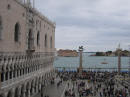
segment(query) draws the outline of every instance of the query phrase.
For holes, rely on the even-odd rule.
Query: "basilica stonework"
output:
[[[46,17],[36,10],[29,0],[0,0],[0,97],[31,97],[43,91],[43,90],[50,82],[53,79],[54,75],[54,71],[53,66],[55,50],[55,27],[56,27],[55,23],[51,21]]]

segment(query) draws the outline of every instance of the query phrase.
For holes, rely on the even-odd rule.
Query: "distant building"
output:
[[[75,50],[64,50],[60,49],[58,52],[58,56],[67,57],[77,57],[78,56],[78,52]]]
[[[31,5],[30,0],[0,0],[0,80],[0,97],[31,97],[41,91],[45,85],[47,85],[54,75],[53,65],[55,49],[55,30],[56,24],[51,21],[39,12]]]

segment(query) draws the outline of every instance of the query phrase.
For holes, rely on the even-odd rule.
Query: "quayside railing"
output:
[[[93,68],[91,67],[90,67],[86,68],[88,67],[83,67],[83,70],[90,71],[118,71],[118,68],[113,67],[109,68],[105,67],[106,68],[102,67],[104,68],[95,67],[97,68],[94,67]],[[73,71],[77,70],[78,67],[55,67],[56,70],[61,70],[70,71],[68,70]],[[121,71],[129,71],[130,68],[128,67],[123,67],[125,68],[121,68]]]

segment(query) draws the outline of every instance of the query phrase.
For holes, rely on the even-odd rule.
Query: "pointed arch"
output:
[[[53,44],[52,43],[53,39],[52,41],[52,35],[50,38],[50,47],[51,49]]]
[[[20,24],[18,22],[15,24],[15,28],[14,31],[15,29],[14,34],[14,40],[15,42],[19,42],[20,40]]]
[[[40,32],[38,30],[37,37],[37,46],[41,45],[40,44]]]
[[[45,48],[47,48],[47,34],[45,34]]]
[[[2,18],[0,15],[0,41],[2,38],[2,31],[3,27]]]
[[[14,91],[10,90],[7,95],[7,97],[13,97],[13,92]]]
[[[28,49],[31,49],[33,45],[33,34],[32,29],[29,29],[28,38]]]

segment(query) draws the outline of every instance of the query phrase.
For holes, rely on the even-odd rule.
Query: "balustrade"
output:
[[[0,51],[0,58],[1,74],[1,80],[2,78],[1,86],[4,87],[2,86],[7,86],[9,84],[16,82],[16,81],[24,78],[27,77],[32,74],[40,71],[44,71],[42,69],[46,68],[50,68],[52,66],[50,66],[53,61],[52,59],[54,56],[54,54],[52,53],[35,53],[30,56],[25,53],[1,53]]]

